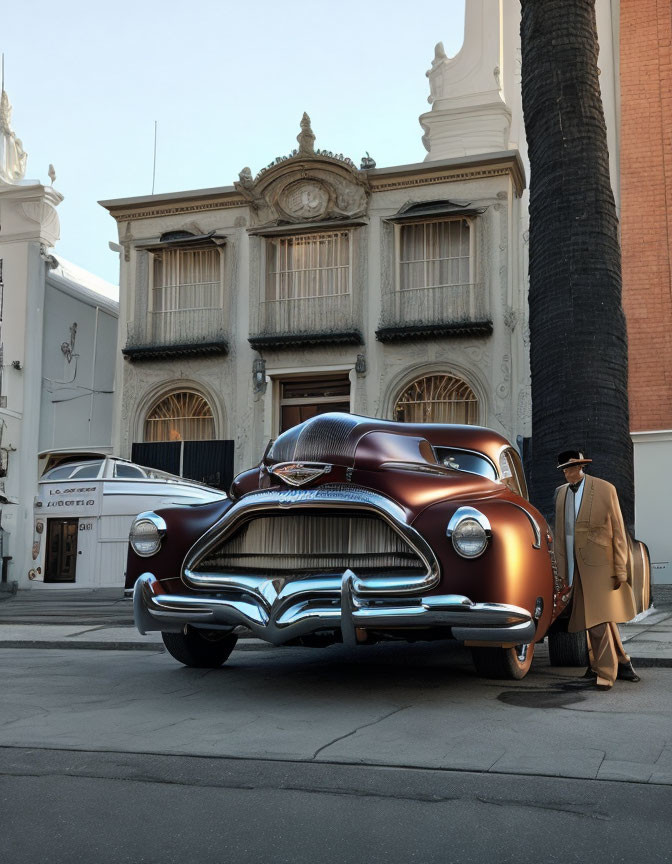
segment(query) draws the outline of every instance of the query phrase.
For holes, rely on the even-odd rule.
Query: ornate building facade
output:
[[[496,0],[476,0],[467,15],[468,42],[458,58],[448,59],[439,44],[429,73],[431,110],[422,116],[426,161],[381,169],[365,158],[359,168],[345,156],[317,148],[308,115],[302,116],[296,149],[255,174],[245,167],[232,186],[101,202],[117,221],[121,248],[119,400],[114,436],[116,452],[131,457],[140,445],[158,468],[171,442],[202,466],[209,459],[207,442],[234,441],[234,464],[218,479],[224,487],[232,472],[257,464],[269,439],[315,413],[333,409],[399,419],[474,423],[492,426],[516,442],[529,434],[530,415],[526,339],[526,289],[523,193],[526,181],[517,142],[520,115],[515,43],[508,57],[503,52],[502,28],[515,29],[515,21]]]

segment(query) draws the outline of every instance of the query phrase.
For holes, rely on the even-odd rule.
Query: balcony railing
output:
[[[350,292],[318,296],[261,301],[253,312],[251,324],[250,343],[255,347],[281,347],[301,344],[338,343],[361,344],[362,338],[354,311],[353,296]]]
[[[224,312],[221,308],[196,308],[163,310],[150,312],[145,320],[129,322],[127,341],[123,353],[131,359],[153,359],[187,354],[228,353],[228,346]]]
[[[492,332],[488,298],[484,283],[467,283],[454,285],[412,289],[395,290],[383,295],[381,324],[375,335],[381,341],[394,341],[406,338],[431,338],[437,336],[464,335],[485,335]]]

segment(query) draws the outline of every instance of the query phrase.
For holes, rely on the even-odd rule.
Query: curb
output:
[[[162,643],[128,642],[107,642],[79,641],[35,640],[31,641],[19,640],[0,641],[0,649],[6,648],[19,649],[25,648],[30,649],[69,649],[92,650],[142,650],[160,652],[165,652],[165,648]]]
[[[7,640],[0,642],[0,649],[47,649],[128,651],[136,650],[160,653],[167,653],[164,645],[159,642],[120,642],[45,640]],[[630,654],[633,664],[640,668],[672,668],[672,658],[664,657],[640,657]],[[237,651],[269,651],[273,646],[267,643],[250,639],[239,642],[235,649]]]
[[[658,657],[638,657],[630,654],[632,663],[642,668],[672,668],[672,658]]]
[[[5,649],[63,649],[127,651],[134,650],[153,651],[157,653],[167,653],[162,642],[118,642],[47,640],[6,640],[0,642],[0,650]],[[259,642],[255,644],[237,644],[235,651],[257,651],[268,650],[274,646],[264,642]]]

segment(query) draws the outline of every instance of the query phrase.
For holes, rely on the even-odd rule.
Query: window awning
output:
[[[332,232],[336,230],[362,226],[368,224],[368,218],[348,218],[346,219],[334,219],[301,223],[286,223],[267,225],[249,228],[247,233],[253,236],[282,236],[303,233],[311,233]]]
[[[445,199],[405,204],[395,215],[385,217],[385,221],[396,223],[402,223],[414,221],[425,220],[436,217],[451,216],[474,217],[483,213],[486,208],[473,207],[470,202],[455,202]]]
[[[179,231],[164,232],[158,239],[146,240],[135,247],[139,249],[151,250],[177,248],[212,248],[212,246],[221,246],[225,244],[227,240],[227,235],[218,233],[214,230],[206,234],[201,234],[197,235],[187,231]]]

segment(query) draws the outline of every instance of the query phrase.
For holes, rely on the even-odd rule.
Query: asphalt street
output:
[[[647,862],[672,862],[672,688],[669,668],[645,669],[641,684],[618,683],[609,694],[578,686],[579,670],[552,669],[542,659],[522,683],[477,679],[465,650],[451,643],[391,644],[350,651],[339,645],[324,649],[276,648],[248,642],[219,670],[187,670],[164,652],[4,649],[0,674],[0,809],[4,816],[0,842],[2,864],[79,861],[121,862],[222,861],[234,856],[250,862],[413,861],[433,862],[632,861],[645,849]]]
[[[54,864],[77,861],[116,864],[244,861],[277,864],[431,862],[463,864],[549,862],[629,862],[640,859],[645,849],[647,862],[669,861],[669,788],[624,783],[346,765],[81,752],[0,749],[0,801],[4,815],[12,815],[3,828],[3,862]]]

